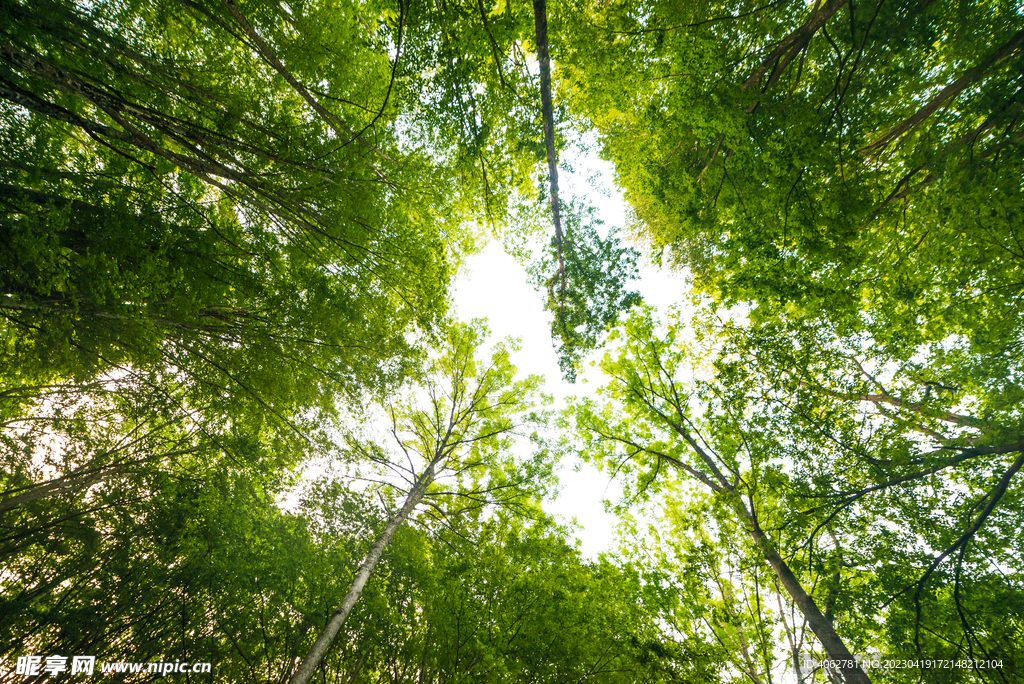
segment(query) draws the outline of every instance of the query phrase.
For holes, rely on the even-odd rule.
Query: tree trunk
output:
[[[829,660],[837,662],[847,684],[871,684],[870,680],[858,665],[833,627],[801,585],[798,579],[761,529],[752,502],[749,510],[734,487],[725,476],[712,458],[682,424],[674,422],[656,408],[651,407],[690,445],[712,473],[713,477],[689,466],[681,461],[668,458],[676,467],[696,477],[716,493],[729,496],[735,512],[746,525],[757,547],[768,562],[781,584],[805,618],[808,624],[826,652]],[[682,418],[683,413],[680,407],[679,412]],[[658,458],[666,458],[662,453]]]
[[[33,486],[22,492],[4,499],[0,501],[0,513],[4,513],[17,507],[46,497],[55,496],[71,491],[83,493],[91,486],[103,480],[110,475],[118,472],[124,468],[124,463],[110,466],[102,466],[90,472],[77,472],[37,485]]]
[[[340,607],[334,612],[323,631],[299,666],[289,684],[307,684],[311,679],[316,668],[320,663],[340,629],[360,597],[364,587],[395,531],[409,516],[423,498],[426,490],[434,478],[434,464],[431,464],[421,476],[408,495],[401,509],[392,516],[384,530],[374,543],[362,564]]]
[[[0,514],[31,502],[53,496],[57,496],[72,492],[83,494],[93,485],[118,475],[131,466],[157,462],[170,457],[195,453],[198,448],[187,448],[155,454],[129,460],[129,455],[117,458],[113,462],[102,465],[97,464],[114,455],[140,443],[148,434],[114,449],[103,453],[68,474],[41,483],[0,492],[4,498],[0,499]]]
[[[556,280],[559,285],[559,292],[557,314],[564,328],[564,320],[563,309],[565,297],[565,268],[563,256],[563,235],[560,217],[560,207],[558,183],[557,159],[554,142],[553,102],[551,92],[551,78],[548,45],[545,0],[533,0],[535,19],[535,36],[540,75],[542,114],[549,172],[549,182],[558,261],[558,270],[549,287],[549,296],[554,299],[553,290]]]
[[[775,586],[775,594],[778,601],[780,619],[789,644],[795,676],[798,684],[804,684],[804,678],[801,668],[800,653],[795,636],[796,627],[795,620],[792,630],[787,622],[778,583],[776,581]]]
[[[741,509],[743,517],[747,520],[748,528],[755,543],[798,608],[807,620],[807,623],[821,644],[830,660],[840,662],[841,666],[837,669],[842,672],[847,684],[872,684],[865,672],[859,667],[832,625],[821,612],[810,595],[806,593],[799,581],[786,562],[763,533],[753,512],[748,510],[741,504],[736,507]]]
[[[796,55],[805,48],[813,37],[828,21],[834,15],[847,4],[850,0],[828,0],[823,6],[812,11],[804,24],[799,27],[783,38],[773,50],[744,82],[741,87],[745,91],[752,85],[756,84],[764,77],[766,73],[770,73],[769,82],[763,90],[765,90],[775,83],[780,75]]]

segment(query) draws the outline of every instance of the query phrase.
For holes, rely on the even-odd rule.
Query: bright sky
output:
[[[523,347],[513,360],[522,375],[539,374],[546,378],[545,391],[555,396],[557,407],[564,406],[564,397],[592,393],[597,379],[588,384],[569,384],[562,379],[550,334],[550,315],[543,310],[544,296],[530,285],[526,271],[495,242],[491,242],[482,252],[469,260],[465,271],[456,283],[454,299],[459,319],[487,318],[494,338],[519,337]],[[562,490],[559,498],[544,507],[551,513],[562,516],[568,521],[574,518],[581,527],[578,532],[583,553],[590,557],[614,548],[613,532],[615,519],[604,512],[603,499],[618,499],[620,490],[606,475],[589,466],[581,465],[580,472],[574,472],[575,463],[563,463],[559,474]],[[608,226],[623,227],[626,216],[626,204],[614,187],[611,165],[598,159],[595,155],[575,154],[573,167],[583,170],[586,175],[560,171],[560,191],[581,195],[585,194]],[[641,279],[630,288],[639,290],[645,301],[661,311],[685,298],[687,287],[682,277],[641,263]],[[598,190],[588,181],[588,177],[605,191]]]

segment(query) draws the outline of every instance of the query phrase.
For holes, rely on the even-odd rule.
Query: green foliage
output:
[[[100,2],[84,6],[48,1],[30,4],[4,1],[3,49],[0,53],[0,190],[0,420],[4,426],[0,510],[84,494],[91,487],[114,492],[135,476],[157,480],[189,474],[188,458],[205,461],[211,472],[249,472],[254,478],[276,477],[305,458],[330,451],[328,431],[344,405],[386,395],[422,360],[416,336],[431,337],[445,317],[450,276],[474,241],[461,222],[473,207],[439,190],[450,171],[400,141],[393,116],[367,116],[367,104],[382,94],[378,78],[391,70],[387,39],[346,3],[254,3]]]
[[[573,406],[581,453],[624,478],[623,524],[635,527],[627,562],[585,562],[536,508],[554,479],[538,377],[516,380],[508,343],[479,356],[485,329],[447,322],[449,279],[479,239],[478,221],[522,248],[531,218],[518,212],[545,153],[539,93],[531,68],[534,22],[529,4],[128,0],[0,2],[0,492],[0,654],[88,652],[107,660],[176,658],[211,661],[224,681],[283,681],[331,613],[393,510],[400,477],[425,484],[424,508],[396,536],[321,673],[341,681],[706,682],[784,677],[817,648],[778,569],[782,562],[853,653],[887,658],[1003,659],[1002,671],[872,671],[873,682],[1019,681],[1024,603],[1020,590],[1022,425],[1021,78],[1024,16],[1015,3],[707,2],[554,2],[548,9],[559,134],[594,127],[638,220],[636,230],[668,264],[687,269],[705,300],[692,320],[635,307],[611,334],[602,399]],[[546,248],[530,275],[546,292],[561,369],[568,378],[640,297],[627,289],[638,258],[582,204],[568,205],[563,243]],[[345,459],[364,475],[390,473],[387,484],[357,492],[325,479],[309,487],[295,514],[278,509],[296,465],[312,457]],[[395,441],[383,443],[338,423],[345,404],[384,405]],[[658,511],[655,527],[640,530],[624,505],[641,501]]]
[[[626,290],[630,281],[638,277],[637,261],[639,254],[636,250],[622,246],[613,228],[603,239],[597,230],[604,222],[595,216],[594,208],[574,202],[563,208],[562,214],[565,230],[561,253],[565,271],[560,272],[558,244],[554,238],[541,257],[530,265],[530,272],[536,285],[547,290],[548,297],[544,308],[552,314],[551,332],[559,358],[559,365],[566,379],[573,383],[578,368],[586,354],[596,349],[602,337],[617,321],[620,313],[641,302],[639,293]]]
[[[311,486],[295,513],[284,513],[274,504],[283,484],[209,472],[205,477],[164,480],[158,490],[140,490],[116,505],[106,495],[52,514],[48,524],[26,534],[5,526],[1,550],[6,568],[0,626],[6,662],[23,653],[91,653],[102,661],[175,659],[212,662],[216,681],[280,680],[287,677],[310,632],[318,628],[337,604],[376,530],[382,528],[387,514],[366,495],[323,480]],[[409,527],[398,532],[343,637],[324,665],[324,672],[358,681],[445,681],[470,675],[478,681],[569,682],[586,673],[599,682],[714,682],[714,663],[700,642],[675,642],[661,635],[645,597],[651,590],[628,566],[583,562],[558,529],[546,521],[524,524],[504,514],[435,535]]]
[[[750,549],[750,562],[776,548],[854,653],[900,657],[1001,656],[1016,664],[1020,557],[1011,530],[1020,525],[1021,371],[1020,134],[1021,13],[1014,3],[713,3],[626,2],[557,5],[559,85],[574,113],[597,129],[644,235],[669,264],[688,270],[699,292],[714,303],[689,322],[673,317],[662,327],[644,313],[625,323],[602,367],[610,376],[604,403],[580,402],[576,412],[586,454],[627,477],[626,497],[679,502],[695,487],[708,488],[715,527],[759,522],[767,541]],[[1017,671],[936,673],[946,681],[1014,681]],[[909,681],[932,672],[870,673],[874,681]],[[1004,598],[1003,609],[987,602],[986,591]],[[680,490],[667,471],[689,483]]]
[[[533,17],[529,4],[501,3],[493,5],[475,0],[403,6],[404,14],[391,20],[390,32],[397,44],[401,36],[401,53],[396,67],[395,86],[402,126],[413,142],[449,167],[453,173],[450,192],[483,202],[486,221],[499,231],[509,216],[510,200],[517,192],[529,194],[530,181],[537,165],[545,159],[538,83],[530,71],[530,59],[533,48]],[[393,4],[386,10],[394,13]]]
[[[6,196],[0,212],[3,328],[5,381],[33,385],[59,378],[86,380],[119,367],[177,369],[197,392],[235,395],[285,415],[308,406],[328,407],[337,395],[382,390],[402,379],[415,355],[404,335],[414,327],[429,331],[445,313],[449,274],[470,242],[458,226],[464,207],[437,190],[444,172],[422,155],[401,149],[388,118],[374,124],[372,144],[362,137],[338,141],[343,131],[371,123],[357,102],[373,97],[375,76],[388,65],[384,46],[352,19],[355,7],[243,5],[232,15],[232,5],[94,3],[87,10],[48,1],[30,8],[13,1],[5,4],[7,44],[0,66],[5,82],[0,123],[8,142],[0,159],[0,180]],[[265,42],[257,50],[246,29]],[[115,36],[110,26],[134,27]],[[317,83],[315,98],[302,83]]]
[[[433,350],[418,377],[383,406],[391,438],[373,441],[354,430],[349,433],[345,455],[357,472],[369,467],[382,476],[398,477],[388,487],[398,496],[426,476],[425,515],[439,524],[457,529],[463,519],[475,519],[496,507],[531,516],[540,500],[554,486],[553,456],[543,443],[551,398],[540,392],[542,379],[535,375],[519,378],[510,357],[517,344],[507,340],[484,347],[488,331],[481,320],[468,324],[453,324],[446,330],[444,344]]]
[[[540,96],[536,77],[529,72],[536,44],[534,17],[529,4],[499,3],[491,10],[481,3],[445,2],[430,11],[410,11],[399,26],[405,61],[396,72],[396,83],[405,104],[403,119],[413,140],[459,172],[459,182],[453,192],[475,194],[484,198],[487,223],[524,261],[522,246],[526,234],[540,230],[534,208],[521,200],[531,195],[530,181],[546,158]],[[594,227],[599,223],[591,208],[573,203],[563,209],[565,235],[559,256],[556,242],[528,267],[537,286],[548,291],[547,309],[555,316],[551,337],[558,349],[560,366],[566,379],[574,380],[578,364],[615,320],[619,312],[639,302],[639,295],[627,291],[628,281],[636,277],[636,251],[621,246],[613,233],[602,239]],[[560,119],[569,118],[565,106],[556,111]],[[565,125],[558,121],[557,137],[561,140]]]
[[[1021,524],[1019,469],[1023,464],[1019,409],[1003,404],[999,384],[950,386],[938,367],[920,363],[895,366],[885,353],[820,327],[771,326],[718,319],[714,308],[705,308],[688,321],[676,312],[659,324],[650,311],[636,311],[612,337],[614,348],[601,363],[609,378],[602,402],[580,401],[574,411],[584,456],[623,476],[627,501],[652,501],[668,531],[654,529],[650,550],[664,569],[685,568],[693,576],[702,558],[721,557],[729,548],[738,584],[727,591],[711,570],[686,590],[697,607],[772,584],[760,577],[767,570],[762,550],[749,539],[760,528],[854,653],[889,658],[1000,658],[1009,665],[1020,661],[1013,635],[1017,629],[1021,560],[1014,534]],[[775,616],[748,613],[745,630],[768,629],[761,637],[767,645],[797,625]],[[771,670],[772,648],[761,646],[767,664],[758,665],[729,634],[721,635],[741,670]],[[923,669],[872,676],[877,681],[912,681]],[[948,681],[976,681],[972,670],[960,670]],[[740,531],[749,537],[739,544],[731,538]],[[988,601],[1000,595],[1000,607]]]
[[[635,568],[608,561],[584,562],[562,536],[562,532],[544,521],[526,526],[504,517],[496,517],[479,524],[468,538],[445,537],[456,553],[435,554],[433,570],[424,588],[425,616],[434,643],[426,664],[428,673],[439,669],[439,681],[463,672],[481,681],[571,682],[586,678],[602,682],[717,682],[715,650],[698,637],[682,640],[665,635],[655,622],[662,609],[655,599],[656,585],[652,578],[642,577]]]
[[[697,286],[728,304],[749,303],[764,318],[827,318],[844,334],[862,334],[904,359],[913,356],[917,346],[962,335],[973,353],[993,357],[1013,355],[1020,345],[1020,192],[1022,172],[1019,121],[1021,16],[1013,3],[935,3],[916,5],[834,2],[811,6],[799,3],[685,4],[630,2],[565,4],[559,63],[563,88],[569,92],[574,110],[596,127],[643,230],[672,263],[688,268]]]

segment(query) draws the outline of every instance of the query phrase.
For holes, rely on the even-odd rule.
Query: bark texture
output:
[[[929,117],[941,107],[960,94],[970,86],[983,78],[988,70],[1011,58],[1016,58],[1024,46],[1024,30],[1018,32],[1005,44],[993,52],[980,63],[963,72],[961,76],[942,90],[923,107],[875,141],[860,150],[864,155],[879,155],[888,145],[910,131]]]

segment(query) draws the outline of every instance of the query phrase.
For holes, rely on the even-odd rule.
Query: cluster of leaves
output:
[[[343,140],[343,132],[362,123],[355,106],[327,110],[301,83],[323,81],[328,89],[315,97],[334,103],[372,98],[375,73],[388,63],[339,7],[297,6],[289,14],[281,7],[161,3],[130,5],[95,3],[86,10],[54,2],[30,7],[10,1],[3,11],[15,20],[4,29],[2,126],[9,143],[3,152],[3,349],[12,382],[31,384],[54,377],[87,378],[119,366],[170,365],[184,373],[193,387],[253,396],[275,408],[331,401],[331,394],[384,388],[402,376],[411,352],[403,334],[414,324],[428,329],[444,314],[449,274],[465,241],[444,239],[461,211],[431,187],[439,179],[422,157],[402,152],[383,124],[370,135]],[[362,63],[358,75],[345,65]],[[134,29],[115,35],[118,25]]]
[[[602,401],[582,400],[574,409],[583,455],[623,477],[627,501],[652,501],[660,519],[641,545],[663,571],[686,568],[685,610],[701,610],[736,595],[778,594],[779,612],[756,603],[735,620],[760,640],[760,663],[736,634],[708,625],[730,649],[736,669],[762,676],[776,668],[796,670],[824,637],[815,624],[815,611],[847,645],[849,652],[886,658],[996,659],[1004,663],[1002,671],[942,673],[952,681],[1018,676],[1021,595],[1018,579],[1024,571],[1015,533],[1024,522],[1018,473],[1024,463],[1019,406],[986,400],[986,386],[953,386],[936,369],[916,362],[896,366],[854,341],[808,325],[800,336],[789,326],[754,326],[720,318],[710,306],[689,320],[677,311],[660,324],[650,311],[637,311],[613,336],[616,346],[600,364],[609,378]],[[918,671],[871,672],[871,681],[916,681]],[[726,554],[729,581],[717,565],[702,574],[698,569]],[[800,609],[801,617],[785,619],[786,606]],[[816,605],[809,611],[800,601],[805,593]],[[798,583],[787,587],[787,574]]]
[[[93,654],[101,661],[178,660],[212,662],[214,681],[286,681],[313,634],[339,601],[375,530],[382,529],[387,513],[364,494],[324,480],[311,487],[295,513],[284,512],[274,503],[283,483],[208,472],[201,478],[166,479],[147,492],[139,488],[83,503],[48,508],[45,526],[29,531],[16,524],[3,525],[0,552],[5,560],[0,638],[5,662],[23,653]],[[585,676],[605,682],[681,682],[684,673],[697,673],[714,682],[714,666],[700,642],[677,642],[662,635],[645,598],[650,589],[632,570],[605,562],[584,562],[559,529],[543,519],[529,524],[501,515],[465,518],[458,534],[433,535],[415,527],[400,529],[348,627],[321,668],[322,675],[347,681],[448,682],[468,677],[485,682],[571,682]]]
[[[598,232],[603,223],[596,215],[593,208],[574,201],[561,209],[566,233],[560,246],[553,237],[549,246],[530,266],[530,273],[537,287],[546,290],[548,296],[544,308],[552,314],[551,333],[558,355],[559,365],[566,379],[573,382],[584,357],[599,346],[605,333],[617,323],[620,314],[642,301],[639,292],[627,291],[628,284],[638,277],[637,260],[640,254],[634,249],[622,246],[613,228],[604,238]],[[559,260],[564,264],[560,271]]]
[[[697,489],[710,494],[704,509],[721,532],[732,526],[750,537],[737,596],[767,567],[802,618],[824,651],[934,658],[1003,658],[1003,670],[843,672],[847,682],[946,678],[950,681],[1017,681],[1021,561],[1012,531],[1021,524],[1019,469],[1024,465],[1021,396],[1022,299],[1020,93],[1024,24],[1014,3],[709,2],[688,4],[627,0],[595,4],[568,2],[557,6],[559,84],[576,114],[596,127],[645,237],[668,264],[687,270],[705,299],[693,321],[677,316],[660,325],[650,313],[638,313],[618,332],[618,346],[601,365],[609,377],[605,403],[582,403],[575,410],[586,455],[627,476],[627,496],[662,498],[669,513]],[[663,534],[666,563],[693,564],[695,554]],[[772,671],[743,656],[733,666],[755,679]],[[752,620],[792,631],[795,625],[753,610]],[[792,663],[798,679],[824,677]]]
[[[318,667],[351,681],[381,678],[444,681],[469,675],[486,680],[558,681],[591,676],[613,681],[675,681],[686,671],[713,678],[713,658],[658,637],[652,618],[622,593],[613,606],[600,596],[621,583],[638,595],[644,585],[611,563],[589,566],[546,524],[530,528],[482,514],[496,505],[532,515],[534,497],[551,479],[550,453],[516,459],[509,436],[540,380],[515,381],[508,349],[499,346],[487,366],[476,357],[483,330],[445,323],[450,276],[476,242],[467,218],[501,220],[543,154],[535,87],[523,45],[532,45],[532,15],[518,6],[442,3],[435,8],[328,0],[270,3],[253,0],[112,0],[85,4],[2,0],[0,38],[0,287],[1,555],[4,560],[3,657],[30,652],[89,652],[104,660],[158,660],[170,651],[216,664],[218,680],[286,679],[336,604],[352,606],[387,544],[396,541],[340,644]],[[574,314],[561,322],[567,370],[636,296],[622,292],[636,258],[580,220],[568,243]],[[387,516],[365,497],[328,483],[315,489],[300,515],[283,514],[274,504],[297,463],[331,454],[409,476],[407,503]],[[385,400],[404,462],[386,456],[387,448],[335,431],[343,404]],[[435,540],[401,526],[422,500],[456,555],[430,553]],[[506,571],[509,553],[537,574],[489,595],[487,573]],[[445,566],[485,543],[502,544],[482,565]],[[518,593],[529,598],[515,620],[494,619]],[[476,617],[475,646],[467,642],[462,618],[446,614],[469,609]],[[392,394],[412,375],[421,381],[404,400]],[[425,363],[422,342],[439,341],[443,349]],[[612,312],[587,321],[583,310],[595,307]],[[452,595],[446,576],[471,592]],[[573,630],[556,621],[572,612]]]
[[[217,678],[283,680],[338,604],[357,612],[319,668],[345,680],[716,681],[718,662],[754,682],[790,666],[801,682],[825,673],[800,671],[800,654],[1003,660],[999,672],[960,668],[933,675],[951,681],[1019,680],[1023,563],[1015,540],[1022,520],[1022,209],[1021,74],[1024,16],[1013,3],[939,0],[916,5],[844,0],[676,3],[632,0],[523,4],[309,1],[115,0],[87,3],[0,1],[0,130],[0,394],[4,653],[84,649],[106,659],[157,658],[169,649],[224,665]],[[530,273],[547,297],[562,369],[567,377],[638,296],[627,289],[638,255],[601,233],[591,208],[558,204],[555,113],[597,129],[646,238],[710,300],[693,320],[636,309],[613,336],[604,398],[573,407],[584,456],[625,475],[627,497],[662,502],[662,528],[635,549],[653,559],[642,573],[608,561],[584,564],[550,525],[525,526],[493,511],[496,503],[525,514],[552,472],[549,452],[517,459],[510,434],[520,427],[539,380],[515,381],[507,347],[480,361],[481,328],[443,325],[450,276],[476,240],[466,218],[502,222],[546,156],[556,236]],[[296,462],[337,448],[332,424],[341,401],[387,398],[423,361],[416,335],[443,343],[404,399],[386,400],[398,451],[352,437],[341,442],[344,457],[389,468],[411,486],[397,513],[330,483],[316,488],[296,516],[272,505]],[[534,44],[545,81],[554,62],[559,109],[529,69]],[[910,682],[924,671],[871,672],[873,681]],[[870,681],[852,665],[842,672],[849,684]],[[377,578],[358,605],[359,592],[378,560]]]
[[[1020,343],[1021,203],[1020,77],[1022,17],[1013,3],[929,3],[925,6],[837,1],[807,5],[799,2],[671,3],[636,1],[562,5],[566,35],[558,42],[562,84],[578,113],[596,126],[629,200],[654,246],[674,264],[688,268],[699,288],[728,303],[753,303],[769,317],[828,318],[845,333],[862,333],[907,359],[917,345],[959,334],[969,339],[976,354],[1014,353]]]

